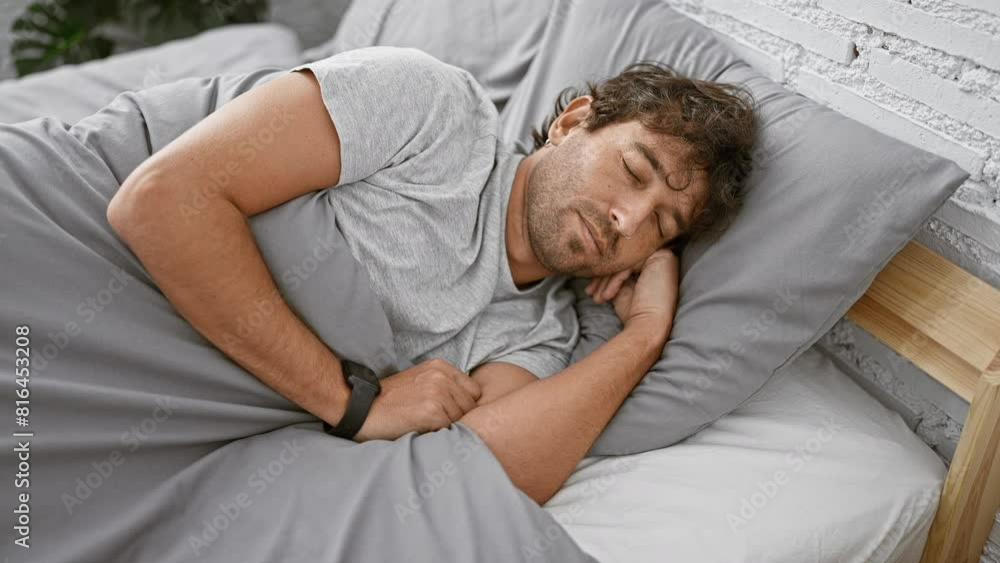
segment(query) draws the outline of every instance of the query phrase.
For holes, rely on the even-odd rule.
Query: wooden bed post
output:
[[[851,319],[947,388],[971,404],[969,413],[946,479],[922,558],[922,563],[978,563],[1000,503],[1000,291],[915,241],[910,241],[876,277],[868,290],[852,307],[848,314]]]
[[[945,483],[940,502],[923,555],[922,563],[978,563],[1000,503],[1000,354],[997,355],[979,379],[964,428]]]

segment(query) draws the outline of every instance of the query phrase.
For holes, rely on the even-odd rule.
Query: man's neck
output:
[[[553,274],[538,261],[531,247],[527,231],[526,198],[527,180],[537,160],[537,152],[522,159],[518,166],[510,193],[505,228],[506,252],[514,285],[520,289]]]

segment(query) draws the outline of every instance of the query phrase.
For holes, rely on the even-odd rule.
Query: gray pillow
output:
[[[472,73],[498,107],[502,107],[526,73],[536,51],[554,0],[422,0],[359,0],[351,3],[332,39],[321,46],[305,51],[305,59],[313,61],[347,50],[374,46],[416,47],[445,62],[467,70]]]
[[[968,176],[952,162],[895,140],[788,90],[753,70],[704,28],[657,0],[559,0],[530,70],[502,113],[502,138],[528,143],[532,125],[540,125],[562,88],[614,74],[638,59],[656,59],[696,78],[746,84],[758,101],[761,126],[754,172],[748,182],[745,208],[725,233],[715,241],[693,240],[682,253],[679,303],[670,339],[659,362],[635,389],[590,452],[597,455],[632,453],[668,446],[687,437],[744,403],[778,370],[809,347],[838,320],[865,291],[878,272]],[[595,305],[583,291],[587,280],[574,281],[583,337],[573,359],[578,360],[621,329],[610,305]]]

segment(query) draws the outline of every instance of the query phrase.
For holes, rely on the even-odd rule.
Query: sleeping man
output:
[[[460,421],[481,435],[517,487],[542,504],[560,487],[639,380],[659,357],[670,332],[677,296],[678,260],[669,247],[684,239],[718,227],[739,207],[741,183],[749,172],[754,123],[751,105],[735,87],[690,80],[655,65],[636,65],[578,95],[568,91],[536,137],[535,151],[525,155],[498,137],[498,111],[469,74],[416,50],[381,47],[348,52],[300,67],[248,92],[207,117],[140,165],[123,184],[107,209],[108,222],[139,258],[176,309],[205,337],[259,379],[329,424],[335,433],[360,441],[397,438],[409,432],[430,432]],[[382,380],[381,387],[345,377],[340,360],[279,297],[268,322],[239,342],[223,338],[255,304],[276,294],[275,285],[248,227],[247,218],[320,189],[337,210],[337,222],[355,258],[364,266],[393,330],[397,352],[413,360],[414,366]],[[567,365],[580,333],[569,278],[592,278],[587,293],[598,303],[611,302],[624,327],[620,333],[577,363]],[[184,213],[194,185],[231,162],[235,146],[269,128],[275,135],[197,214]],[[506,422],[499,428],[487,428],[498,412]]]

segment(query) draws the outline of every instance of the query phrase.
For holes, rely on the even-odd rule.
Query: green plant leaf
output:
[[[263,0],[165,0],[158,2],[150,2],[146,0],[122,0],[125,26],[133,30],[149,44],[156,44],[170,40],[189,36],[205,30],[229,24],[260,22],[267,14],[267,2]]]
[[[170,40],[191,36],[204,30],[228,24],[257,22],[266,17],[268,2],[264,0],[50,0],[31,3],[11,27],[12,40],[10,51],[19,77],[65,64],[74,64],[109,56],[114,52],[121,35],[107,34],[110,28],[124,29],[133,40],[124,39],[124,46],[136,45],[152,46]]]
[[[112,41],[89,32],[95,23],[95,16],[101,12],[99,5],[106,2],[99,1],[90,4],[88,9],[68,3],[51,2],[36,2],[28,6],[25,11],[11,26],[12,40],[10,50],[18,75],[22,76],[68,63],[76,63],[107,56],[113,51]]]

